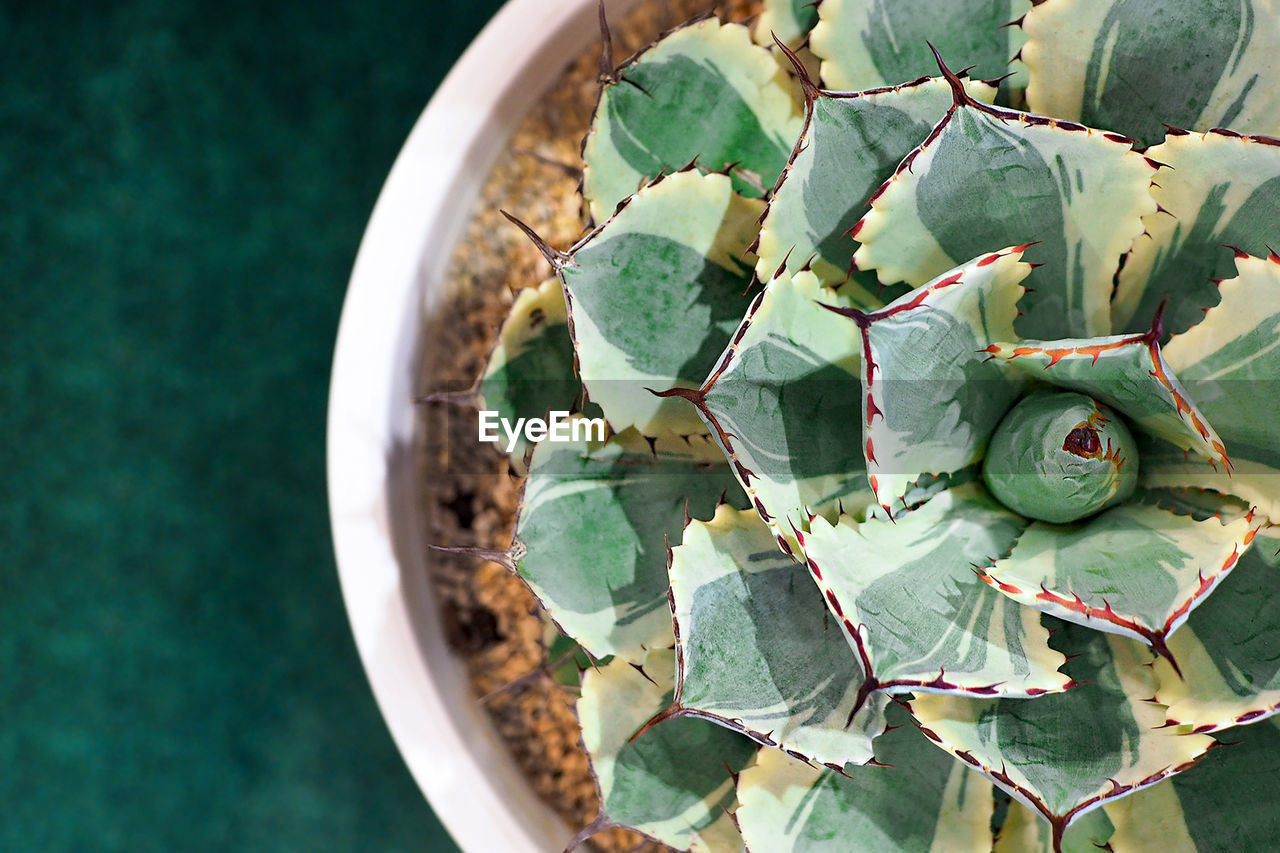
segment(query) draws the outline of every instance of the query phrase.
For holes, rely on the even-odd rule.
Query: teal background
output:
[[[186,2],[134,0],[114,3],[36,2],[0,4],[3,79],[0,83],[0,276],[0,822],[0,850],[454,851],[405,769],[381,720],[357,658],[340,597],[328,531],[323,451],[328,371],[343,294],[365,221],[395,154],[436,84],[499,2]]]

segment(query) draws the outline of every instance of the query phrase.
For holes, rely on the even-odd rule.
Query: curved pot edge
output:
[[[511,0],[494,17],[453,67],[414,126],[379,195],[354,264],[335,345],[327,424],[328,490],[332,533],[343,595],[357,648],[381,712],[412,775],[455,840],[466,850],[559,850],[573,833],[529,788],[470,691],[464,666],[447,648],[428,578],[413,454],[415,422],[412,403],[424,314],[445,296],[444,270],[467,219],[484,178],[532,101],[556,81],[568,61],[596,39],[596,0]]]

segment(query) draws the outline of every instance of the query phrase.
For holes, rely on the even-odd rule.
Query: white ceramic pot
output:
[[[446,645],[429,581],[412,447],[416,420],[410,399],[424,346],[422,317],[446,297],[444,270],[484,178],[529,106],[556,80],[568,61],[597,40],[596,0],[511,0],[477,37],[436,92],[400,152],[373,211],[354,266],[337,339],[329,399],[327,448],[331,520],[342,590],[360,656],[386,722],[411,773],[454,838],[467,852],[560,850],[572,833],[531,791],[469,691],[465,670]]]

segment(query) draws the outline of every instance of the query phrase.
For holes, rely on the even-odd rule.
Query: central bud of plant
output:
[[[1023,398],[1007,414],[992,435],[984,465],[983,477],[990,491],[1009,508],[1022,515],[1049,522],[1063,523],[1077,520],[1129,499],[1136,487],[1138,468],[1137,446],[1127,426],[1110,408],[1083,394],[1071,392],[1037,392]]]

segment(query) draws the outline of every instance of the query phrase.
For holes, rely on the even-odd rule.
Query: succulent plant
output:
[[[681,27],[618,67],[609,58],[584,157],[583,202],[594,224],[574,246],[558,251],[525,227],[556,275],[518,298],[478,391],[485,405],[512,419],[558,410],[607,419],[606,441],[542,441],[517,460],[527,478],[509,559],[562,632],[597,661],[583,676],[577,710],[601,794],[602,814],[582,835],[623,824],[679,849],[750,850],[1260,850],[1280,836],[1280,733],[1272,717],[1280,700],[1280,408],[1280,152],[1280,18],[1275,0],[876,0],[767,0],[755,27],[708,18]]]

